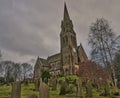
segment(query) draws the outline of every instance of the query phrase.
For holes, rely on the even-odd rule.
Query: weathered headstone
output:
[[[68,87],[69,85],[65,82],[67,81],[62,81],[60,85],[60,91],[59,95],[65,95],[68,91]]]
[[[69,89],[68,93],[70,93],[71,94],[75,92],[74,87],[73,85],[69,85]]]
[[[38,98],[38,96],[34,94],[30,95],[26,98]]]
[[[109,96],[110,94],[110,88],[108,82],[106,82],[104,88],[104,96]]]
[[[39,87],[40,91],[40,98],[50,98],[49,93],[49,88],[48,87],[44,82],[40,82],[40,89]]]
[[[120,81],[118,81],[118,87],[120,90]]]
[[[58,94],[63,95],[67,94],[66,93],[66,91],[65,84],[66,86],[65,82],[61,81],[60,88],[60,93]]]
[[[14,82],[12,85],[12,98],[20,98],[21,96],[21,82]]]
[[[100,92],[100,96],[110,96],[110,85],[107,83],[109,82],[105,82],[103,92],[101,94]]]
[[[69,79],[65,77],[65,81],[68,85],[69,83]]]
[[[35,90],[39,90],[40,83],[39,79],[36,79],[35,82]]]
[[[57,79],[55,77],[52,81],[52,90],[56,90],[57,88]]]
[[[86,86],[86,96],[88,97],[92,97],[92,85],[90,81],[88,79]]]
[[[77,87],[75,88],[77,88],[76,92],[76,96],[80,96],[82,98],[83,97],[82,94],[82,81],[79,77],[76,81]]]

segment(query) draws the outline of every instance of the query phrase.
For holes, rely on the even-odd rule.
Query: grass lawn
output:
[[[21,98],[27,98],[27,96],[31,94],[35,94],[39,96],[39,92],[37,91],[33,91],[34,87],[35,88],[33,83],[29,83],[29,85],[27,86],[23,84],[22,83],[21,90]],[[74,93],[73,94],[59,95],[59,92],[60,86],[58,86],[56,91],[51,91],[50,89],[50,98],[80,98],[75,96],[77,95]],[[5,97],[11,94],[11,89],[12,89],[10,84],[10,86],[2,85],[4,86],[0,86],[0,98],[7,98]],[[109,98],[111,97],[107,97],[99,96],[99,93],[95,91],[97,90],[93,89],[93,97],[90,98]],[[61,77],[60,80],[63,80],[65,78]],[[73,77],[69,77],[73,79],[76,77],[72,76]],[[115,98],[120,98],[120,96],[119,96]]]
[[[39,95],[39,93],[40,92],[31,90],[34,88],[34,84],[32,84],[34,83],[30,84],[27,86],[26,87],[23,83],[22,86],[21,90],[22,88],[21,93],[21,98],[27,98],[28,95],[33,94]],[[76,97],[75,94],[76,93],[64,95],[59,95],[59,86],[58,89],[55,91],[50,91],[50,98],[78,98],[80,97]],[[6,98],[4,97],[11,94],[11,86],[9,86],[3,85],[5,86],[0,86],[0,98]],[[107,97],[99,96],[98,92],[97,94],[96,91],[96,90],[93,90],[93,97],[91,98],[109,98],[111,97]],[[120,98],[120,96],[118,97],[116,98]]]

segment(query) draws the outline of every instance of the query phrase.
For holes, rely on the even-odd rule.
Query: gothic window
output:
[[[60,62],[58,62],[58,65],[60,65]]]
[[[66,26],[69,26],[69,22],[66,22]]]
[[[65,42],[65,40],[63,36],[63,45]]]
[[[66,32],[69,32],[71,28],[71,26],[69,22],[66,22]]]
[[[64,56],[64,63],[67,64],[67,56]]]
[[[65,36],[66,42],[67,45],[68,43],[68,38],[69,37]]]
[[[66,63],[67,65],[67,56],[65,56]]]
[[[68,54],[68,64],[70,61],[70,56]]]
[[[71,42],[73,42],[73,36],[71,36]]]
[[[74,36],[74,47],[76,44],[76,40]]]
[[[68,69],[66,67],[65,71],[66,75],[69,75],[70,74]]]
[[[64,32],[65,30],[65,28],[62,20],[61,27]]]
[[[76,45],[76,41],[75,36],[74,38],[71,34],[71,41],[73,46],[75,46]]]
[[[63,38],[63,45],[67,45],[68,43],[68,38],[69,37],[65,36]]]

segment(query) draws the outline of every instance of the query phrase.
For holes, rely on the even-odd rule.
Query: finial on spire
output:
[[[64,19],[62,20],[70,20],[69,14],[67,9],[66,2],[64,2]]]

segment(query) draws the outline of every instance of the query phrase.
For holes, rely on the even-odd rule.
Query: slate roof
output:
[[[81,45],[77,46],[78,53],[79,52],[80,48],[86,57],[87,58],[88,58],[84,49],[81,43],[79,44]]]
[[[53,61],[53,62],[57,60],[60,60],[61,58],[61,54],[59,53],[56,54],[48,57],[47,60],[49,62]]]
[[[38,63],[44,66],[44,67],[48,67],[49,66],[47,60],[42,58],[39,58],[38,56],[38,61],[36,62],[40,62]]]

